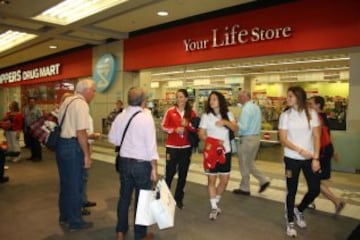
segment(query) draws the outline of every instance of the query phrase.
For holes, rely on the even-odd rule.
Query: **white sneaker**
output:
[[[8,164],[7,166],[6,164],[4,167],[4,170],[8,170],[9,168]]]
[[[215,208],[217,209],[211,209],[211,211],[209,215],[209,219],[212,220],[216,220],[218,215],[221,213],[221,209],[219,208]]]
[[[20,161],[21,159],[21,155],[20,155],[16,157],[14,157],[12,158],[12,162],[16,163]]]
[[[294,216],[296,220],[297,225],[301,228],[306,228],[307,225],[305,220],[304,217],[303,213],[298,210],[298,208],[294,208]]]
[[[294,223],[292,222],[287,224],[286,232],[287,236],[294,237],[294,239],[297,235],[297,232],[294,226]]]

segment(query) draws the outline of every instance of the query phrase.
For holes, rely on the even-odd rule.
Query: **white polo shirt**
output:
[[[278,128],[282,130],[287,130],[287,139],[295,145],[312,153],[314,153],[314,142],[313,138],[312,129],[320,125],[318,115],[314,109],[308,109],[311,117],[310,122],[310,129],[308,122],[305,111],[299,112],[291,108],[280,115],[279,124]],[[304,160],[304,157],[297,152],[286,147],[284,147],[284,156],[288,157],[293,159]]]
[[[210,137],[218,139],[224,141],[223,147],[224,146],[225,147],[225,151],[226,153],[231,152],[230,142],[229,137],[229,129],[223,126],[220,127],[216,126],[216,122],[222,119],[220,115],[216,116],[212,113],[206,114],[206,113],[202,115],[201,120],[199,126],[199,128],[205,129],[206,131],[207,136]],[[228,111],[228,117],[230,121],[234,121],[234,117],[232,113]]]

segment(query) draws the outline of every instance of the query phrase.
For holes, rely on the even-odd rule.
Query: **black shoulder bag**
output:
[[[120,169],[119,170],[120,154],[120,150],[125,137],[126,133],[131,122],[136,115],[142,111],[138,111],[132,115],[127,124],[124,130],[121,141],[119,146],[116,146],[117,154],[115,164],[115,168],[118,173]]]
[[[70,104],[75,100],[81,98],[75,98],[71,100],[66,107],[64,114],[60,123],[60,124],[54,127],[53,131],[50,132],[47,139],[44,143],[45,146],[51,150],[54,151],[56,148],[59,137],[60,139],[61,130],[64,120],[66,116],[67,110]]]

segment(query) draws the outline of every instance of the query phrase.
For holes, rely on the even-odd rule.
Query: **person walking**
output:
[[[41,117],[42,117],[42,113],[41,111],[36,104],[36,100],[33,96],[28,99],[28,105],[25,109],[24,113],[25,123],[24,121],[25,126],[24,137],[26,139],[25,142],[28,142],[31,152],[31,156],[26,159],[32,161],[36,162],[42,160],[42,154],[41,143],[35,137],[30,134],[30,128],[31,124]]]
[[[21,152],[19,140],[20,136],[19,137],[21,129],[22,131],[23,125],[23,116],[21,112],[20,111],[18,103],[16,101],[12,101],[9,105],[9,112],[6,113],[4,119],[3,117],[3,121],[8,123],[8,127],[5,131],[5,136],[8,143],[8,150],[5,155],[11,157],[13,162],[17,162],[20,161],[21,156],[20,155]]]
[[[254,176],[259,182],[260,187],[258,192],[261,193],[267,189],[271,182],[256,168],[255,163],[256,158],[260,145],[260,133],[262,120],[261,111],[258,105],[252,102],[250,92],[244,90],[239,93],[238,101],[242,106],[242,111],[237,123],[238,123],[239,130],[238,132],[240,139],[239,138],[238,151],[239,168],[242,177],[239,188],[232,190],[234,194],[246,195],[246,196],[250,195],[250,174]]]
[[[304,212],[309,204],[320,194],[320,163],[319,159],[320,149],[320,125],[318,115],[315,110],[308,108],[307,103],[306,93],[301,87],[295,86],[289,88],[287,92],[287,100],[288,108],[281,113],[279,121],[279,135],[281,144],[284,146],[284,154],[286,185],[286,235],[294,237],[298,234],[294,226],[294,219],[299,228],[306,228],[307,224],[304,218]],[[299,205],[295,206],[295,200],[299,179],[300,170],[303,172],[308,187],[308,191],[302,199]]]
[[[331,137],[330,132],[329,122],[326,115],[323,111],[325,103],[324,97],[318,96],[314,96],[310,98],[310,105],[318,114],[320,122],[321,127],[320,150],[320,161],[321,169],[320,176],[321,180],[320,185],[320,192],[335,205],[335,214],[338,215],[343,209],[346,203],[334,195],[334,194],[327,185],[326,180],[329,180],[331,177],[331,160],[333,157],[336,162],[339,161],[338,154],[335,152]],[[315,208],[315,204],[313,202],[313,208]]]
[[[236,122],[231,112],[229,112],[225,98],[220,92],[214,91],[209,95],[205,112],[201,117],[201,120],[199,126],[199,139],[205,142],[204,147],[204,166],[205,173],[208,177],[208,184],[207,186],[211,209],[209,215],[209,220],[216,220],[221,211],[219,205],[222,194],[226,189],[229,180],[231,168],[231,156],[230,135],[230,131],[236,132],[238,129]],[[217,179],[219,179],[218,185],[217,183]]]
[[[72,96],[67,97],[61,105],[59,111],[58,124],[64,119],[56,150],[56,158],[58,166],[60,181],[59,208],[60,213],[59,222],[62,225],[68,224],[69,231],[75,231],[92,227],[93,223],[84,221],[81,214],[83,190],[83,183],[85,170],[91,167],[90,151],[88,141],[88,135],[87,130],[90,129],[89,112],[89,104],[95,96],[95,83],[90,79],[85,79],[78,82],[75,89],[76,93]]]
[[[166,149],[166,167],[165,178],[167,185],[171,188],[172,181],[175,174],[178,173],[178,178],[174,197],[178,208],[183,210],[184,187],[185,189],[187,175],[191,160],[192,148],[188,138],[189,131],[196,132],[197,130],[191,123],[191,119],[196,118],[196,113],[193,111],[188,98],[188,92],[184,89],[179,89],[176,93],[176,104],[167,110],[161,124],[163,131],[167,132]]]
[[[146,104],[146,96],[144,90],[138,87],[132,87],[128,92],[128,107],[116,117],[112,125],[108,136],[109,142],[119,147],[117,169],[119,173],[120,183],[120,195],[118,203],[117,217],[116,236],[116,240],[124,240],[129,228],[129,208],[133,192],[135,190],[134,214],[136,214],[137,203],[140,189],[150,190],[152,187],[152,182],[157,180],[158,175],[157,170],[157,161],[159,157],[157,150],[156,133],[154,121],[152,117],[145,108]],[[143,239],[148,240],[153,239],[154,233],[147,233],[147,227],[135,224],[134,229],[135,240]]]

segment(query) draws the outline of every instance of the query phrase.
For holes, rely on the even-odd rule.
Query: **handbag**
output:
[[[120,165],[119,167],[120,159],[120,150],[125,137],[126,133],[131,122],[136,115],[142,111],[138,111],[134,113],[129,120],[124,130],[120,144],[120,145],[115,147],[115,152],[117,152],[116,158],[115,161],[115,169],[118,173],[120,170]]]
[[[151,211],[150,206],[151,202],[155,200],[154,194],[154,190],[150,190],[140,189],[137,206],[136,212],[135,223],[136,225],[149,226],[155,224],[156,222]]]
[[[153,218],[154,217],[159,229],[163,229],[172,227],[174,226],[176,202],[172,195],[172,194],[166,183],[164,179],[162,179],[158,181],[158,182],[155,189],[155,200],[154,200],[150,203],[150,207],[152,214]]]
[[[75,98],[71,100],[66,107],[64,114],[60,123],[60,125],[56,125],[53,129],[53,130],[49,132],[48,136],[44,143],[45,146],[51,150],[54,151],[56,150],[57,143],[61,133],[61,128],[63,124],[64,120],[66,116],[67,110],[70,104],[75,100],[81,98]]]

